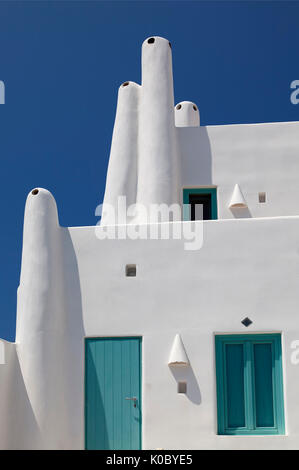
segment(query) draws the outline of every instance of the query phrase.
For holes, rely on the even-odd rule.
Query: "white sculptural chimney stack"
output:
[[[125,82],[119,89],[117,109],[110,156],[104,200],[104,207],[101,224],[106,225],[113,223],[105,209],[105,205],[111,205],[117,213],[118,201],[118,196],[126,196],[127,206],[137,203],[137,209],[133,220],[137,223],[147,223],[143,216],[144,211],[138,211],[138,204],[148,209],[151,204],[167,204],[180,203],[179,162],[178,147],[176,141],[171,46],[168,40],[160,37],[152,37],[144,41],[142,48],[142,87],[132,82]]]
[[[125,196],[127,206],[136,203],[137,177],[138,139],[138,110],[140,90],[140,85],[133,82],[125,82],[119,87],[117,109],[112,140],[104,200],[104,206],[109,204],[117,211],[119,196]],[[109,219],[110,213],[104,209],[101,222],[103,226],[116,223],[114,220]],[[118,220],[118,213],[116,212],[116,216]]]
[[[17,350],[22,374],[28,397],[37,425],[38,433],[32,437],[32,448],[63,448],[66,440],[69,435],[68,428],[70,420],[68,414],[65,397],[67,390],[65,374],[66,369],[64,348],[67,348],[66,314],[64,304],[64,289],[61,227],[59,226],[56,203],[51,193],[44,189],[39,188],[33,190],[27,197],[25,211],[21,276],[18,292],[17,327],[16,336]]]
[[[174,115],[174,101],[171,45],[169,41],[160,37],[152,37],[144,41],[142,48],[142,83],[140,109],[140,135],[137,192],[137,202],[147,207],[151,204],[168,204],[179,203],[179,161],[176,142]]]
[[[184,101],[179,103],[175,106],[175,123],[176,127],[199,127],[200,123],[200,119],[198,107],[192,102],[188,101]]]

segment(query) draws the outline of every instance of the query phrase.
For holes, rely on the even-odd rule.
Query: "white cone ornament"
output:
[[[174,339],[174,340],[171,351],[168,364],[170,366],[189,366],[190,364],[185,348],[180,335],[178,334],[177,334]]]
[[[246,201],[240,188],[238,184],[236,184],[230,201],[229,208],[246,208],[248,207]]]

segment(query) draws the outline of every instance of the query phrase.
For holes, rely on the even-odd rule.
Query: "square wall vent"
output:
[[[185,382],[178,382],[178,393],[182,394],[186,394],[187,390],[187,383]]]
[[[259,203],[265,203],[266,201],[266,193],[264,192],[259,192]]]
[[[126,266],[126,277],[136,277],[136,264],[129,264],[127,265]]]

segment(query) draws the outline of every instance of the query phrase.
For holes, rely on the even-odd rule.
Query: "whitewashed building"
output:
[[[60,227],[54,198],[47,190],[38,188],[28,194],[25,211],[21,277],[18,292],[16,343],[1,341],[0,388],[0,447],[4,449],[158,449],[299,449],[299,367],[296,353],[299,326],[299,122],[238,125],[201,126],[198,107],[187,100],[174,106],[171,44],[161,37],[146,39],[142,47],[142,85],[126,81],[120,88],[103,207],[115,208],[121,228],[115,226],[110,212],[104,210],[101,225],[94,227]],[[166,213],[155,219],[146,217],[154,204],[178,205],[182,209],[184,203],[190,205],[170,219]],[[120,213],[119,196],[125,196],[127,205],[136,204],[123,219]]]

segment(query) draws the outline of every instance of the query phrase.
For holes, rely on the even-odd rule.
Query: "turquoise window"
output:
[[[215,335],[216,358],[217,398],[218,426],[218,434],[239,435],[268,435],[285,434],[281,347],[281,334],[264,334],[252,335]]]
[[[203,209],[203,219],[217,219],[217,188],[187,188],[183,190],[183,220],[195,220],[198,218],[191,215],[194,209],[194,205],[198,204],[202,205]]]

